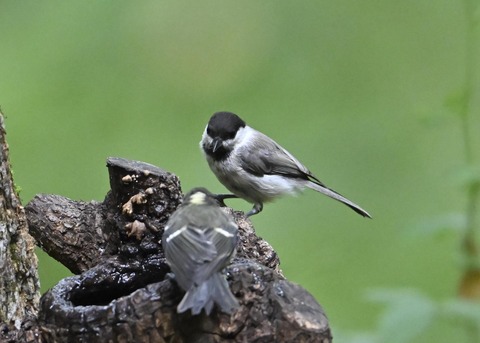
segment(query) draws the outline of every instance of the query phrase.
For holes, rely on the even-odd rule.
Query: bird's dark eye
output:
[[[229,131],[231,132],[226,132],[225,137],[225,139],[231,139],[235,138],[236,132],[237,131]]]
[[[209,126],[208,128],[207,126],[207,134],[210,135],[211,135],[212,131]]]

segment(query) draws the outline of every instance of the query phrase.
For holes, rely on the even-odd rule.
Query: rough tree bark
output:
[[[301,287],[286,280],[281,273],[278,256],[269,244],[257,236],[250,222],[242,213],[223,208],[235,218],[239,226],[240,242],[237,248],[237,256],[225,272],[231,288],[242,307],[231,316],[215,311],[209,316],[204,315],[176,314],[176,307],[183,294],[170,276],[160,243],[165,223],[181,201],[180,182],[176,176],[150,164],[110,157],[107,162],[111,189],[103,202],[81,202],[54,195],[38,195],[25,207],[31,234],[42,248],[77,275],[64,279],[42,296],[36,329],[40,330],[42,342],[292,342],[332,342],[327,319],[320,305]]]
[[[8,147],[5,136],[4,116],[0,113],[0,324],[1,340],[2,336],[11,337],[18,329],[22,328],[22,336],[18,339],[27,340],[35,340],[35,332],[30,330],[31,326],[30,321],[36,317],[40,295],[37,268],[37,260],[34,250],[35,245],[33,239],[28,233],[27,221],[24,210],[21,205],[13,183],[9,160]]]

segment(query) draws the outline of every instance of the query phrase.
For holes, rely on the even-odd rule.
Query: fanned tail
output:
[[[349,207],[357,213],[365,217],[371,218],[370,214],[359,206],[341,195],[338,193],[322,185],[320,185],[314,182],[310,181],[311,182],[306,183],[306,186],[312,189],[328,196],[336,200],[341,202]]]
[[[230,314],[239,306],[238,302],[231,292],[228,283],[223,275],[219,273],[214,273],[210,278],[203,283],[197,286],[192,286],[187,292],[177,308],[178,313],[182,313],[190,309],[193,315],[198,315],[204,308],[207,315],[211,313],[215,302],[219,306],[222,312]]]

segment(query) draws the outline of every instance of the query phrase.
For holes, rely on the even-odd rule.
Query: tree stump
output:
[[[107,161],[111,189],[103,202],[89,202],[75,201],[56,195],[38,195],[25,207],[31,234],[43,249],[77,275],[62,280],[41,298],[38,324],[43,342],[304,342],[331,342],[331,335],[327,319],[321,307],[310,294],[301,287],[285,279],[281,272],[278,256],[268,243],[256,235],[251,223],[243,213],[224,208],[235,220],[239,226],[240,240],[235,258],[225,271],[232,291],[239,301],[241,307],[230,316],[215,310],[209,317],[204,314],[193,316],[189,313],[178,314],[175,309],[183,294],[169,274],[170,270],[165,260],[160,242],[165,224],[181,201],[180,182],[175,175],[150,164],[110,157]]]

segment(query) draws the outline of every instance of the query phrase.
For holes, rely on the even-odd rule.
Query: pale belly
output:
[[[211,168],[214,173],[222,184],[230,191],[236,195],[252,203],[265,202],[271,201],[278,197],[288,194],[294,195],[301,191],[305,187],[303,182],[294,179],[290,179],[276,175],[271,175],[257,176],[247,173],[242,169],[224,168],[223,165],[219,168]]]

